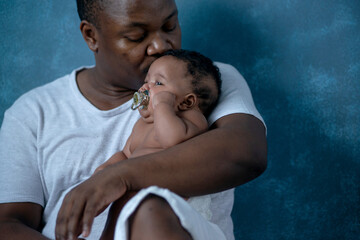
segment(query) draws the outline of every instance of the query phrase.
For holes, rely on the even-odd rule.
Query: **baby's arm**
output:
[[[131,134],[127,141],[123,151],[117,152],[104,163],[97,167],[94,173],[95,175],[98,171],[102,170],[110,165],[114,164],[123,160],[128,159],[128,156],[130,156],[130,145],[132,137],[132,134]]]
[[[122,152],[124,151],[120,151],[120,152],[115,153],[113,156],[104,163],[102,164],[98,167],[96,169],[94,173],[95,174],[99,171],[100,171],[109,166],[110,165],[114,164],[123,160],[127,159],[126,155]]]
[[[206,118],[204,116],[199,110],[194,108],[181,112],[177,114],[174,107],[175,103],[175,97],[172,93],[168,92],[160,92],[154,96],[153,102],[154,114],[154,126],[155,134],[157,139],[160,143],[163,148],[171,147],[192,137],[206,131],[208,127]]]

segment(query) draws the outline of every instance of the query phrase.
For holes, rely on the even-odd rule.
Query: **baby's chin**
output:
[[[145,122],[149,123],[153,122],[153,117],[151,113],[148,109],[141,109],[143,110],[139,110],[139,112],[142,118]]]

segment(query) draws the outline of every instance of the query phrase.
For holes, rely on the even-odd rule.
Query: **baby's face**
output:
[[[191,76],[187,72],[187,66],[183,61],[179,60],[172,56],[164,56],[154,61],[150,67],[145,79],[145,83],[140,90],[145,90],[145,89],[149,91],[150,99],[149,108],[152,104],[152,100],[156,94],[166,91],[172,93],[175,97],[175,107],[184,100],[184,97],[188,94],[192,92],[191,81]]]

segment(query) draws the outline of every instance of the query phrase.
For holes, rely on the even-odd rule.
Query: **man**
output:
[[[177,16],[177,9],[174,0],[119,0],[95,1],[78,1],[79,14],[82,19],[80,28],[86,42],[95,55],[96,65],[89,69],[80,69],[65,77],[23,96],[6,113],[0,135],[1,191],[7,193],[0,196],[0,239],[53,239],[56,220],[56,239],[75,239],[81,232],[86,237],[91,231],[92,240],[99,236],[99,224],[102,220],[101,215],[93,222],[96,215],[100,213],[112,202],[127,197],[129,192],[136,191],[154,185],[168,189],[182,196],[188,197],[222,191],[247,182],[261,174],[266,166],[266,141],[264,124],[253,105],[250,93],[245,85],[234,87],[234,91],[223,94],[230,96],[239,92],[244,109],[231,108],[238,102],[222,100],[217,110],[223,113],[209,120],[212,124],[211,130],[188,141],[160,152],[117,163],[90,177],[94,170],[114,153],[123,147],[120,143],[126,141],[135,120],[127,105],[135,90],[141,86],[149,66],[159,55],[167,50],[181,48],[181,33]],[[139,206],[130,219],[130,236],[134,239],[191,239],[187,230],[183,228],[173,210],[163,198],[149,195]],[[224,78],[227,74],[226,65],[221,68]],[[43,221],[45,225],[41,231]]]

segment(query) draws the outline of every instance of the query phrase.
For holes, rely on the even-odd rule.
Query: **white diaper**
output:
[[[136,209],[141,202],[147,195],[152,194],[162,197],[167,201],[179,219],[183,227],[187,230],[194,240],[226,240],[225,236],[218,226],[210,222],[211,216],[210,206],[211,200],[210,196],[208,195],[198,197],[190,198],[188,202],[176,194],[168,190],[153,186],[142,190],[136,195],[125,205],[118,218],[115,230],[115,240],[128,240],[128,219]]]

